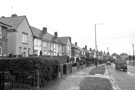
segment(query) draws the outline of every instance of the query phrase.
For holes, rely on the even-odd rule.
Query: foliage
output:
[[[46,59],[43,57],[24,57],[26,58],[22,57],[24,58],[10,58],[0,59],[0,72],[3,71],[10,71],[11,75],[15,77],[15,83],[21,83],[28,84],[36,86],[37,84],[36,85],[37,79],[37,71],[39,71],[39,74],[40,86],[44,87],[42,86],[46,85],[49,81],[56,79],[58,76],[58,72],[60,65],[60,63],[56,60],[50,60]],[[35,84],[34,83],[35,80]],[[20,79],[21,78],[23,79]],[[30,81],[32,82],[29,82]]]

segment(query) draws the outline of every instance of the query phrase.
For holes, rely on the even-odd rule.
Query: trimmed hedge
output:
[[[14,83],[19,83],[28,84],[34,86],[38,85],[37,84],[36,81],[37,83],[37,71],[39,71],[39,73],[40,87],[41,87],[45,86],[48,82],[52,80],[57,79],[58,75],[58,71],[60,66],[60,63],[56,60],[50,60],[46,59],[43,57],[27,57],[23,58],[10,58],[0,59],[0,72],[3,71],[10,71],[10,74],[15,77],[14,79]],[[20,79],[21,78],[23,79]]]

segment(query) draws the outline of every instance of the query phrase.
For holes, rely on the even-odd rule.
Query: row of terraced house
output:
[[[77,44],[77,42],[76,41],[74,45],[72,42],[72,40],[70,36],[62,37],[58,37],[58,32],[54,32],[54,35],[53,35],[49,33],[48,34],[47,27],[43,27],[43,29],[41,30],[35,27],[30,25],[26,16],[18,16],[15,14],[11,15],[11,17],[6,17],[4,16],[0,17],[0,56],[7,56],[11,55],[17,57],[21,56],[22,57],[27,57],[31,55],[39,55],[56,56],[60,56],[79,57],[93,57],[95,51],[91,49],[88,50],[86,44],[84,48],[80,48]],[[103,54],[105,53],[99,52],[97,55],[100,57],[98,58],[103,58]]]
[[[68,57],[75,56],[79,56],[83,54],[81,50],[82,49],[77,46],[77,44],[78,43],[72,44],[71,37],[58,37],[58,32],[54,32],[54,35],[52,35],[47,31],[47,27],[43,27],[43,29],[41,30],[37,28],[30,25],[26,16],[18,16],[15,14],[14,14],[10,17],[3,17],[5,16],[0,17],[0,56],[8,56],[10,55],[27,57],[27,56],[35,54],[38,55],[43,55],[60,56],[70,56]]]

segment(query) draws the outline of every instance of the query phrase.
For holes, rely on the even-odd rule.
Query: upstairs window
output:
[[[47,42],[43,42],[43,47],[47,47]]]
[[[0,27],[0,38],[2,38],[2,27]]]
[[[28,34],[23,32],[22,35],[22,42],[24,43],[28,43]]]

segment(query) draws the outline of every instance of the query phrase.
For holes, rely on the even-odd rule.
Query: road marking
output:
[[[112,76],[108,76],[111,78],[109,78],[111,83],[114,90],[121,90],[119,86],[117,84],[115,80]]]
[[[105,75],[108,76],[108,80],[109,78],[111,85],[112,83],[113,90],[122,90],[120,88],[117,84],[114,78],[112,78],[114,77],[110,75],[108,69],[105,70]]]

